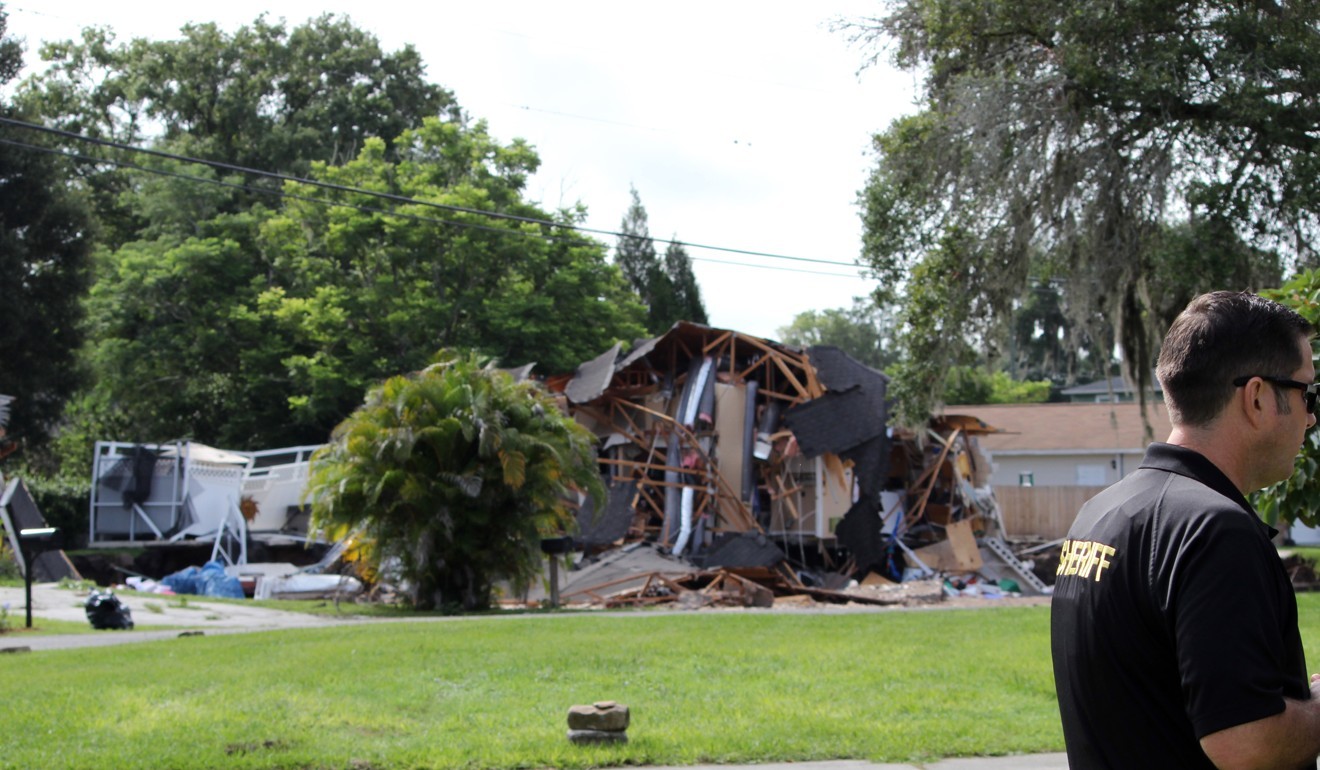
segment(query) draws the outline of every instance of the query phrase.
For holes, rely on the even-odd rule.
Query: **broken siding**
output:
[[[804,556],[806,544],[835,568],[858,576],[904,564],[903,550],[941,545],[951,531],[1000,534],[1003,526],[988,483],[991,470],[976,441],[995,430],[975,417],[951,417],[933,421],[926,435],[893,437],[888,427],[887,376],[864,366],[831,346],[801,350],[735,332],[680,322],[663,336],[642,342],[624,357],[615,348],[582,365],[564,387],[572,415],[601,439],[601,464],[611,484],[607,530],[618,532],[625,498],[633,511],[627,534],[606,545],[599,522],[584,526],[583,545],[597,550],[641,540],[702,563],[728,567],[741,561],[780,560],[774,541]],[[955,564],[971,563],[966,543],[959,540]]]

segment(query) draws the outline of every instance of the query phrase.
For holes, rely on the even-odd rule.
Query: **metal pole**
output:
[[[23,549],[25,589],[26,628],[32,628],[32,570],[31,557],[27,549]]]
[[[550,599],[552,608],[558,608],[560,601],[559,596],[558,573],[558,557],[553,555],[550,557]]]
[[[18,533],[18,546],[23,563],[25,590],[26,618],[26,628],[32,628],[32,602],[31,589],[35,558],[34,553],[39,555],[44,549],[30,547],[26,544],[39,539],[49,547],[53,547],[57,529],[52,527],[37,528],[21,529]]]

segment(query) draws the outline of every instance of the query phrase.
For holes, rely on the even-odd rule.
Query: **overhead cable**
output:
[[[202,177],[141,165],[134,162],[101,157],[95,157],[10,139],[0,139],[0,144],[69,158],[73,160],[111,165],[163,177],[209,185],[279,198],[284,198],[342,209],[350,209],[369,214],[385,214],[414,222],[469,228],[504,235],[512,235],[561,243],[576,243],[576,239],[565,236],[485,225],[406,213],[395,209],[382,209],[378,206],[369,206],[364,203],[350,203],[277,190]],[[714,264],[722,264],[784,272],[792,272],[846,279],[858,279],[858,275],[788,267],[781,265],[740,262],[689,255],[690,261]],[[533,219],[532,222],[556,225],[543,219]],[[412,204],[413,198],[402,198]],[[371,194],[370,190],[363,190],[363,194]]]
[[[395,202],[530,224],[618,238],[634,238],[662,245],[668,242],[660,239],[537,218],[418,200],[410,197],[325,182],[274,172],[135,146],[6,117],[0,117],[0,124],[42,132],[85,143],[187,163],[199,164],[222,170],[260,176],[284,182],[289,182],[341,192],[379,198]],[[777,254],[752,250],[685,242],[680,242],[684,247],[775,259],[864,269],[859,263]],[[134,164],[128,165],[146,171],[153,170]],[[110,162],[105,159],[93,159]]]

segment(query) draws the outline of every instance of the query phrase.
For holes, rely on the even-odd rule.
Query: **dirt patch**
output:
[[[284,750],[288,747],[283,741],[272,739],[268,739],[260,742],[252,742],[229,744],[225,750],[226,755],[244,755],[261,751],[277,751]]]

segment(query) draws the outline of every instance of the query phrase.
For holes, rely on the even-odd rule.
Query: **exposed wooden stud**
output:
[[[939,470],[948,456],[957,438],[961,432],[961,428],[956,428],[944,443],[937,460],[925,469],[921,478],[929,477],[929,482],[926,486],[917,505],[905,516],[904,523],[905,529],[913,525],[924,514],[925,508],[938,480]]]

